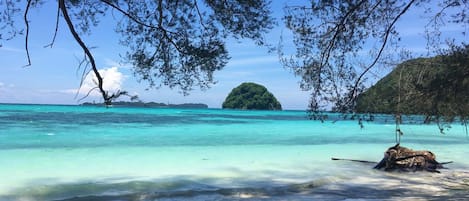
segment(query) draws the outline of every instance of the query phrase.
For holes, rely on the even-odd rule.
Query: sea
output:
[[[451,200],[469,200],[469,139],[466,127],[456,122],[442,134],[435,124],[422,124],[418,117],[406,117],[400,128],[404,133],[401,137],[400,145],[417,150],[431,150],[439,162],[452,162],[438,173],[418,171],[400,172],[389,172],[373,169],[374,164],[344,160],[331,160],[332,157],[377,162],[381,160],[385,151],[396,144],[395,125],[392,116],[376,115],[374,121],[362,121],[362,127],[357,120],[343,119],[341,115],[330,113],[329,118],[322,122],[309,119],[306,111],[254,111],[205,109],[140,108],[81,106],[0,104],[0,201],[7,201],[103,201],[236,200]]]

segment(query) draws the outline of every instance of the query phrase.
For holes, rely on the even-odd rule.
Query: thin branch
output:
[[[84,66],[83,69],[83,70],[80,77],[81,77],[80,81],[79,88],[81,88],[85,80],[87,75],[90,73],[91,69],[89,71],[88,68],[89,64],[90,64],[86,58],[86,55],[84,55],[82,60],[79,60],[79,65],[77,69],[77,76],[78,74],[78,73],[81,67]]]
[[[203,17],[200,11],[199,7],[197,3],[197,0],[194,0],[194,5],[198,14],[201,26],[206,30],[207,29],[204,23],[203,22]]]
[[[458,2],[454,1],[455,2],[450,2],[445,6],[442,7],[431,19],[426,25],[426,27],[430,26],[430,25],[432,22],[436,24],[438,19],[440,18],[444,15],[445,11],[451,7],[457,6]]]
[[[79,99],[78,102],[80,102],[89,96],[93,90],[98,89],[98,87],[93,87],[95,88],[90,89],[85,96]],[[79,89],[76,94],[75,99],[79,94]]]
[[[28,16],[27,16],[29,11],[30,5],[31,7],[31,1],[33,0],[28,0],[24,14],[24,21],[26,26],[25,43],[25,49],[26,51],[28,64],[23,67],[31,66],[31,62],[29,50],[29,44],[28,46],[29,38],[29,27]]]
[[[386,28],[384,39],[383,37],[383,42],[379,50],[378,54],[370,65],[367,67],[365,69],[360,75],[355,83],[354,88],[353,86],[352,92],[350,96],[349,101],[350,103],[355,98],[358,87],[363,77],[371,68],[375,66],[379,59],[380,59],[383,52],[388,41],[388,39],[391,33],[392,29],[397,21],[404,14],[404,12],[405,14],[415,1],[416,0],[411,0],[405,7],[393,20],[390,25]]]
[[[340,22],[334,27],[335,31],[335,32],[331,40],[329,40],[329,44],[327,47],[326,51],[324,52],[323,53],[321,58],[325,58],[323,59],[321,59],[321,67],[325,65],[328,61],[333,48],[334,48],[336,41],[337,36],[338,38],[339,33],[343,33],[342,32],[345,28],[345,23],[350,15],[364,3],[366,2],[366,0],[362,0],[345,14],[342,18]]]
[[[163,11],[162,0],[159,0],[158,3],[158,7],[157,7],[159,15],[158,24],[159,27],[162,27],[163,19]]]
[[[56,21],[54,34],[52,40],[50,44],[44,46],[44,48],[49,47],[51,47],[52,49],[52,47],[55,42],[58,31],[59,23],[60,8],[58,6],[57,8]]]
[[[164,32],[163,33],[164,38],[166,38],[177,50],[179,52],[182,54],[184,54],[184,52],[173,40],[168,34],[168,31],[164,28],[163,27],[163,20],[164,16],[163,9],[162,0],[159,0],[158,3],[158,8],[157,6],[159,16],[158,23],[158,29],[159,29]]]
[[[103,79],[100,74],[96,66],[96,64],[93,56],[90,51],[86,46],[76,31],[72,22],[69,16],[64,0],[59,0],[59,7],[68,26],[71,33],[76,41],[80,46],[83,50],[88,58],[91,65],[93,71],[98,81],[98,87],[106,105],[111,104],[108,94],[104,89],[103,86]]]
[[[112,1],[106,0],[102,0],[100,1],[111,7],[115,9],[133,21],[138,24],[148,28],[155,29],[159,29],[162,27],[157,27],[150,25],[147,24],[143,22],[136,17],[125,11],[118,6],[110,2]]]
[[[383,0],[381,0],[377,2],[376,3],[376,4],[372,7],[373,8],[368,11],[368,15],[364,18],[367,19],[368,19],[373,12],[373,11],[377,10],[376,9],[382,1]]]
[[[147,24],[143,22],[136,17],[125,11],[118,6],[113,4],[113,3],[108,0],[102,0],[100,1],[111,7],[115,9],[131,20],[140,25],[151,29],[155,29],[159,30],[163,32],[163,35],[168,41],[170,43],[176,48],[178,52],[183,53],[185,52],[172,40],[168,33],[170,33],[174,34],[174,32],[169,31],[164,28],[162,24],[163,24],[163,11],[162,0],[158,0],[158,11],[160,18],[159,16],[158,26],[155,26]]]
[[[345,25],[344,25],[350,15],[364,3],[366,2],[366,0],[362,0],[351,9],[343,16],[340,18],[340,22],[336,24],[336,25],[333,30],[334,34],[330,40],[328,40],[329,42],[325,50],[321,52],[321,57],[318,68],[318,74],[317,85],[315,88],[314,96],[316,96],[320,93],[320,89],[323,82],[323,80],[321,76],[323,69],[330,62],[328,62],[332,51],[337,41],[337,38],[341,32],[345,29]],[[303,7],[299,8],[303,10],[305,10],[309,8]],[[323,35],[328,35],[333,31],[326,33]]]

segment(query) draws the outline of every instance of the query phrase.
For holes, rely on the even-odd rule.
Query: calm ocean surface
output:
[[[362,130],[356,121],[327,121],[323,123],[308,120],[304,111],[242,111],[211,109],[104,108],[98,107],[35,105],[0,105],[0,200],[39,201],[44,200],[257,200],[469,200],[469,139],[463,126],[456,124],[444,135],[440,134],[436,126],[411,123],[400,126],[404,133],[400,145],[416,149],[430,150],[436,154],[438,162],[455,161],[439,174],[422,172],[390,173],[371,169],[374,165],[345,161],[331,161],[331,157],[378,161],[383,157],[383,152],[395,143],[393,119],[380,118],[373,122],[365,122]]]

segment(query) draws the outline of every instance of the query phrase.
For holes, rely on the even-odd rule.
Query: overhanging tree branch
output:
[[[374,59],[371,64],[366,67],[364,71],[359,75],[352,90],[352,93],[350,93],[349,102],[351,102],[355,99],[358,94],[357,93],[358,86],[366,73],[377,64],[385,48],[392,30],[393,29],[395,24],[401,17],[401,16],[405,14],[415,1],[416,0],[411,0],[404,8],[393,20],[386,29],[382,44],[379,50],[377,55]]]
[[[197,0],[194,0],[194,5],[197,11],[197,15],[198,14],[201,26],[205,29],[207,29],[207,28],[203,22],[203,17],[201,12],[197,3]]]
[[[331,40],[329,40],[329,43],[325,51],[322,52],[321,61],[321,66],[323,66],[329,61],[330,55],[337,41],[337,38],[339,34],[344,32],[346,22],[350,15],[364,3],[366,2],[366,0],[362,0],[345,14],[342,18],[339,23],[337,23],[334,29],[334,34]]]
[[[132,21],[140,25],[148,28],[162,31],[164,36],[168,41],[170,43],[181,53],[185,53],[183,49],[177,45],[175,41],[169,35],[169,34],[173,34],[173,32],[169,31],[163,27],[163,20],[164,16],[163,15],[163,11],[162,0],[158,0],[158,6],[157,10],[159,15],[158,26],[154,26],[146,23],[134,16],[129,13],[118,6],[112,3],[111,1],[107,0],[101,0],[102,2],[111,7],[115,9]]]
[[[98,81],[97,86],[103,98],[106,105],[110,105],[112,100],[104,89],[103,86],[103,79],[98,70],[93,56],[90,51],[86,46],[76,31],[72,22],[69,16],[64,0],[59,0],[59,7],[62,12],[64,18],[69,28],[69,29],[77,43],[78,43],[83,50],[91,65],[91,67]]]
[[[127,62],[132,63],[135,76],[139,76],[141,80],[149,81],[152,87],[158,82],[171,88],[180,87],[181,91],[186,94],[195,84],[203,89],[214,83],[213,72],[224,68],[229,58],[225,45],[225,39],[231,35],[236,38],[250,38],[261,44],[264,34],[273,28],[274,22],[269,9],[270,0],[248,1],[228,0],[223,3],[230,6],[221,6],[223,2],[211,1],[179,0],[131,1],[109,0],[87,1],[57,0],[55,27],[51,43],[47,42],[44,47],[51,47],[55,44],[62,14],[67,27],[74,39],[84,52],[84,60],[80,60],[78,71],[88,72],[92,75],[98,90],[93,90],[101,94],[107,104],[120,95],[127,95],[123,92],[111,92],[103,89],[103,78],[97,68],[91,47],[84,43],[82,33],[90,34],[92,26],[98,26],[101,18],[109,14],[108,8],[122,15],[122,20],[117,22],[115,31],[121,34],[119,41],[127,50],[122,58]],[[23,1],[15,0],[0,1],[0,15],[0,40],[9,40],[17,35],[22,35],[24,30],[15,28],[15,14],[19,13],[24,19],[26,33],[25,46],[28,58],[28,65],[30,65],[29,46],[29,25],[30,11],[42,4],[45,0],[27,0]],[[82,73],[81,86],[86,75]]]
[[[111,7],[115,9],[128,18],[138,24],[148,28],[154,29],[158,29],[160,27],[153,26],[145,23],[136,17],[125,11],[121,8],[118,6],[114,4],[109,0],[102,0],[100,1]]]
[[[294,68],[295,74],[303,76],[302,89],[312,90],[313,97],[311,102],[312,110],[321,109],[316,105],[320,102],[331,102],[335,103],[334,111],[349,112],[353,110],[353,105],[359,91],[363,89],[361,85],[366,74],[381,60],[390,40],[392,35],[396,33],[394,29],[396,23],[409,9],[412,5],[420,1],[412,0],[404,3],[398,2],[389,2],[380,0],[372,1],[359,0],[361,1],[316,1],[312,2],[311,8],[303,7],[287,7],[286,22],[288,28],[292,30],[295,35],[294,42],[297,46],[296,57],[300,62],[294,63],[292,58],[289,65],[284,63],[287,67]],[[370,38],[379,40],[379,46],[375,48],[377,54],[370,59],[370,63],[364,66],[364,70],[360,71],[354,67],[353,63],[359,50],[363,48],[365,44]]]
[[[45,47],[49,47],[53,48],[52,47],[55,42],[58,31],[59,23],[60,12],[60,8],[61,7],[57,6],[57,9],[56,20],[54,34],[52,40],[50,44],[43,46]]]
[[[26,28],[25,41],[25,49],[26,51],[28,64],[24,66],[31,66],[31,62],[29,50],[29,43],[28,45],[29,39],[29,26],[28,15],[29,9],[31,5],[31,1],[33,0],[28,0],[27,3],[26,8],[24,14],[24,20]]]

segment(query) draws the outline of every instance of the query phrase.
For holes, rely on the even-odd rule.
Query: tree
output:
[[[251,110],[280,110],[282,109],[281,105],[271,92],[270,92],[263,86],[255,83],[251,83],[243,83],[237,87],[232,90],[226,98],[222,105],[222,108],[236,109]]]
[[[158,87],[165,84],[171,88],[179,88],[185,94],[195,86],[205,89],[215,82],[213,78],[213,72],[222,69],[226,64],[229,57],[224,40],[227,37],[254,39],[259,46],[265,44],[263,34],[269,31],[273,26],[274,22],[269,9],[270,1],[264,0],[257,1],[229,0],[220,1],[212,0],[158,0],[154,1],[112,0],[57,0],[57,6],[56,29],[50,47],[52,47],[57,33],[60,20],[65,20],[68,29],[77,43],[84,52],[84,58],[80,65],[83,69],[83,78],[91,71],[96,77],[96,90],[100,91],[106,106],[121,95],[128,95],[127,91],[118,91],[111,94],[103,88],[103,78],[98,71],[92,51],[89,44],[82,40],[82,35],[91,33],[91,28],[99,25],[100,19],[112,13],[120,17],[116,22],[116,31],[121,35],[120,43],[128,48],[123,60],[133,65],[134,74],[141,80],[148,81],[150,87]],[[28,14],[31,9],[40,9],[43,4],[44,0],[27,0],[25,4],[18,0],[0,0],[0,40],[8,40],[18,35],[25,35],[25,47],[27,54],[27,64],[31,64],[28,47],[29,31],[29,23]],[[25,29],[17,28],[16,18],[22,12]]]
[[[467,15],[467,9],[469,1],[461,0],[442,0],[438,2],[427,0],[410,0],[406,1],[388,0],[350,0],[346,1],[332,0],[312,0],[310,6],[286,6],[284,21],[288,29],[293,32],[296,49],[295,55],[289,57],[281,50],[279,51],[283,65],[292,70],[294,74],[301,77],[301,88],[311,91],[310,109],[312,118],[322,118],[321,111],[328,107],[332,102],[334,111],[349,113],[354,113],[357,96],[365,90],[364,80],[369,77],[370,70],[378,66],[396,63],[395,59],[401,60],[408,59],[397,51],[400,40],[399,31],[396,27],[402,17],[411,14],[413,9],[422,9],[431,17],[425,27],[428,51],[441,52],[441,41],[443,37],[439,28],[453,24],[467,26],[469,22]],[[363,62],[356,59],[363,50],[370,50],[371,59],[367,62]],[[467,116],[467,113],[458,113],[459,116]],[[434,11],[435,6],[439,9]]]

